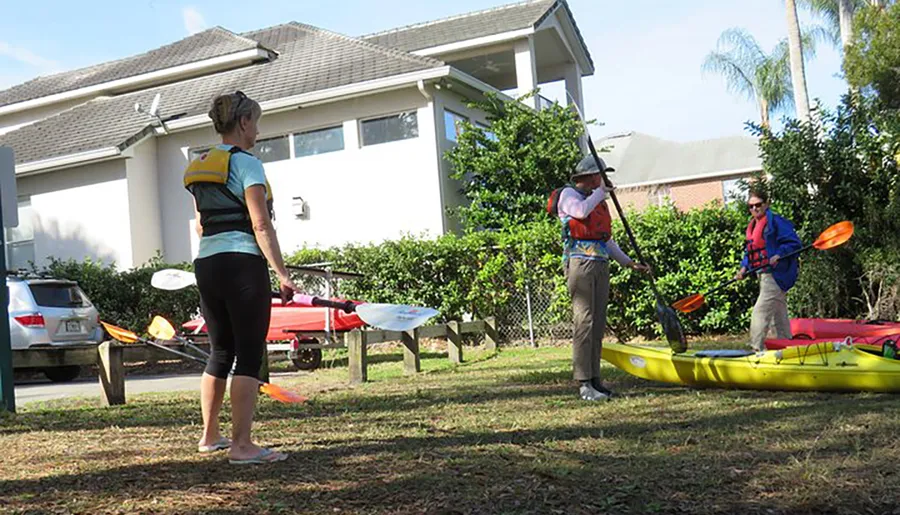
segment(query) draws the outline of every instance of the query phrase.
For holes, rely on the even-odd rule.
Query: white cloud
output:
[[[56,62],[42,57],[27,49],[14,46],[0,40],[0,56],[5,56],[28,65],[43,69],[53,69],[58,66]]]
[[[184,26],[189,34],[194,34],[203,31],[208,27],[202,14],[196,9],[192,7],[184,7],[182,11]]]

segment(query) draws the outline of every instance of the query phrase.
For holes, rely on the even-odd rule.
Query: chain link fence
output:
[[[496,318],[499,335],[503,343],[539,346],[572,340],[572,313],[561,269],[550,274],[547,270],[557,268],[540,262],[546,256],[531,256],[517,249],[494,247],[490,251],[501,254],[504,258],[499,280],[504,283],[495,290],[503,293],[503,298],[492,301],[496,307],[491,314]],[[330,292],[325,278],[319,274],[314,275],[292,269],[291,274],[300,290],[311,295],[323,297],[340,297],[352,279],[333,278]],[[471,339],[481,339],[473,335]]]
[[[572,314],[564,279],[561,271],[554,275],[549,275],[538,259],[544,259],[511,249],[497,249],[505,253],[506,261],[502,276],[510,279],[505,286],[508,297],[495,314],[501,339],[506,343],[517,344],[525,343],[534,346],[571,340],[573,331]]]

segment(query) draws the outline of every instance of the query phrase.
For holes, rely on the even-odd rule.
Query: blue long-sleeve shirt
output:
[[[791,222],[767,209],[767,225],[763,232],[767,256],[783,256],[789,253],[800,249],[803,245]],[[780,259],[775,268],[769,267],[776,282],[783,291],[787,292],[795,283],[798,277],[799,267],[797,255],[786,259]],[[749,268],[749,257],[746,248],[741,262],[742,267]]]

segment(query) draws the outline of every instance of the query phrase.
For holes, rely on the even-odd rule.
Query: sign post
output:
[[[15,178],[15,168],[14,153],[10,147],[0,147],[0,223],[0,268],[0,276],[4,280],[4,285],[0,290],[0,397],[3,407],[11,413],[15,413],[15,398],[13,380],[12,356],[8,309],[9,301],[9,290],[6,284],[7,271],[6,266],[5,237],[5,228],[18,226],[17,212],[18,208]]]

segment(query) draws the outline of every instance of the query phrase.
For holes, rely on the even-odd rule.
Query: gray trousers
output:
[[[787,339],[792,338],[785,291],[780,288],[771,273],[759,274],[760,292],[752,313],[750,329],[750,346],[757,351],[764,351],[764,342],[771,328],[774,328],[776,337],[780,339]]]
[[[609,292],[609,262],[571,258],[567,260],[566,271],[568,290],[572,300],[574,320],[573,355],[573,376],[575,380],[584,381],[600,377],[600,365],[602,342],[605,330]]]

